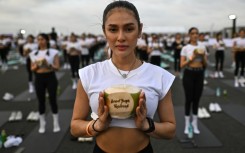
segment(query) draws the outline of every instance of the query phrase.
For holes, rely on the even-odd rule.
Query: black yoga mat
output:
[[[74,101],[75,99],[76,94],[76,90],[72,89],[72,87],[70,84],[69,87],[68,85],[59,97],[58,100],[61,101]]]
[[[57,133],[53,133],[53,126],[52,113],[49,113],[46,117],[46,132],[43,134],[38,133],[39,126],[32,130],[32,132],[26,137],[21,145],[24,149],[24,152],[27,153],[54,153],[57,149],[62,140],[70,126],[70,123],[72,114],[72,110],[59,110],[59,119],[60,123],[61,131]]]
[[[9,117],[10,117],[11,113],[10,111],[1,111],[0,114],[0,127],[7,122]]]
[[[223,111],[227,114],[233,118],[237,121],[244,125],[245,127],[245,107],[241,105],[235,104],[225,104],[227,105],[222,105]]]
[[[175,114],[177,126],[176,133],[177,138],[178,138],[180,143],[183,148],[196,147],[218,147],[222,146],[222,144],[215,136],[199,119],[198,124],[198,125],[200,132],[198,135],[194,134],[194,138],[191,140],[186,137],[188,136],[184,134],[185,119],[184,116],[184,107],[180,106],[175,106]]]

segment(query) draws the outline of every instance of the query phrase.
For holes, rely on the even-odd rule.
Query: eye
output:
[[[117,29],[112,27],[108,29],[109,31],[113,33],[117,31]]]
[[[135,29],[131,27],[127,27],[126,30],[126,32],[131,32]]]

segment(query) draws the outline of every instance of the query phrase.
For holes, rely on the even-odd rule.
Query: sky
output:
[[[9,33],[16,34],[21,29],[25,29],[27,33],[31,33],[35,35],[41,32],[50,32],[52,27],[54,27],[58,33],[68,34],[72,32],[79,34],[84,32],[89,33],[102,34],[101,28],[103,11],[106,6],[114,0],[0,0],[0,33]],[[237,26],[245,26],[245,0],[128,0],[135,5],[138,10],[141,20],[144,26],[142,31],[148,31],[151,29],[162,27],[170,27],[179,29],[183,29],[187,31],[190,27],[194,26],[198,27],[200,31],[214,31],[221,30],[225,27],[232,27],[232,21],[228,19],[228,15],[233,14],[237,15],[237,21],[236,19]]]

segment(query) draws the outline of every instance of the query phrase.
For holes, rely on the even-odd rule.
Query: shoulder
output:
[[[97,62],[93,64],[87,66],[83,68],[79,69],[79,73],[82,72],[91,73],[95,72],[104,71],[105,68],[108,67],[109,63],[109,60],[104,60],[106,61]]]
[[[53,54],[55,57],[56,53],[57,55],[59,51],[56,49],[50,48],[49,50],[52,56]]]

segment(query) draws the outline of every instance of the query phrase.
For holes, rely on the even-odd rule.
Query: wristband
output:
[[[86,132],[88,136],[93,136],[89,131],[89,127],[93,121],[92,119],[87,125],[86,128]]]
[[[92,127],[94,131],[100,133],[98,132],[103,132],[101,131],[96,130],[94,126],[97,121],[99,118],[97,118],[92,125]]]
[[[152,132],[156,129],[155,128],[154,122],[151,118],[147,117],[146,118],[149,124],[149,129],[148,129],[142,132],[148,133]]]

